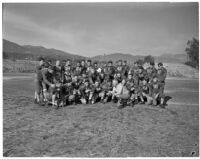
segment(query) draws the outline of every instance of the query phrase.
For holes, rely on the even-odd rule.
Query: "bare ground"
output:
[[[13,79],[9,80],[4,80],[3,87],[3,156],[10,156],[20,157],[29,156],[44,156],[87,157],[124,157],[147,156],[151,157],[162,156],[199,156],[199,116],[198,93],[198,81],[184,81],[172,80],[167,82],[166,90],[166,94],[172,97],[166,109],[143,105],[137,105],[133,108],[129,107],[122,109],[117,109],[115,104],[111,103],[106,104],[84,105],[69,106],[56,110],[54,108],[46,106],[43,107],[33,104],[33,81],[29,79]]]

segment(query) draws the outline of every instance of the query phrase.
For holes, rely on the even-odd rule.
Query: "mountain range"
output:
[[[52,48],[49,49],[42,46],[22,45],[3,39],[3,58],[7,58],[24,59],[31,59],[33,60],[41,56],[47,57],[55,59],[68,59],[77,60],[84,59],[88,59],[88,58],[70,53],[59,50]],[[91,58],[92,61],[106,61],[111,60],[114,62],[120,59],[125,60],[129,63],[131,63],[139,59],[142,59],[146,56],[142,55],[135,55],[120,53],[111,53],[113,54],[108,54],[100,55],[92,57]],[[183,63],[188,60],[187,59],[187,55],[185,54],[164,54],[160,56],[154,56],[155,61],[158,62],[160,61],[166,63]]]

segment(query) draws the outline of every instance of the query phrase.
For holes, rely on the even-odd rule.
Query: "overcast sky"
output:
[[[183,53],[186,46],[187,40],[191,39],[194,37],[198,38],[198,3],[136,3],[71,3],[49,4],[45,3],[25,4],[20,3],[16,4],[12,3],[7,4],[3,4],[3,38],[23,45],[26,44],[43,46],[49,48],[56,48],[71,53],[86,56],[93,56],[102,54],[121,53],[127,53],[135,55],[145,55],[149,54],[156,55],[160,55],[166,53],[178,54]]]

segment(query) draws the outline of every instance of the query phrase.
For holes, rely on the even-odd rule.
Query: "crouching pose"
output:
[[[112,96],[112,84],[111,80],[108,79],[108,80],[105,79],[103,83],[101,85],[102,90],[100,94],[99,93],[101,100],[101,102],[105,104],[107,102],[111,100]]]
[[[92,104],[96,103],[99,99],[100,98],[100,94],[102,90],[101,85],[100,87],[100,82],[99,81],[95,81],[95,83],[93,87],[90,92],[89,98],[89,102]]]
[[[149,86],[150,88],[149,84],[148,84],[146,79],[143,79],[141,83],[140,82],[139,96],[140,100],[140,104],[145,104],[145,102],[149,103],[150,98],[149,93]]]
[[[148,103],[149,105],[153,104],[154,106],[158,105],[159,101],[160,102],[160,106],[163,107],[164,100],[164,96],[162,88],[162,84],[159,83],[157,76],[156,75],[153,79],[153,81],[151,85],[150,86],[150,97]]]
[[[127,104],[127,102],[130,96],[130,92],[127,88],[126,85],[126,81],[124,78],[121,83],[117,84],[120,86],[118,86],[119,90],[119,94],[117,94],[118,102],[118,108],[122,108],[126,106]]]
[[[80,99],[82,104],[87,104],[88,103],[91,90],[90,83],[89,85],[89,80],[85,80],[84,84],[83,82],[82,85],[80,87],[81,99]]]
[[[75,75],[72,81],[72,93],[69,99],[69,102],[74,104],[76,104],[74,105],[79,104],[80,99],[81,95],[79,88],[81,83],[80,84],[80,80],[79,80],[77,75]]]
[[[138,103],[138,86],[136,81],[133,77],[132,73],[128,74],[128,79],[126,83],[126,86],[130,93],[130,96],[128,104],[131,104],[129,105],[133,106]]]

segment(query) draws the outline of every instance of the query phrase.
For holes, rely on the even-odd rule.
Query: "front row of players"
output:
[[[56,65],[54,67],[52,64],[41,59],[40,62],[40,66],[38,66],[36,70],[35,87],[35,103],[42,105],[46,103],[51,104],[57,108],[67,105],[74,104],[93,104],[99,102],[105,103],[111,101],[117,104],[120,109],[127,105],[133,106],[138,103],[152,105],[160,105],[162,108],[164,105],[164,89],[166,74],[167,72],[162,63],[158,63],[158,70],[154,67],[154,63],[150,63],[149,67],[145,69],[136,62],[131,69],[125,62],[124,66],[120,60],[116,66],[112,66],[112,61],[109,61],[108,64],[100,68],[96,62],[93,67],[89,59],[86,64],[84,60],[80,62],[79,61],[73,69],[70,60],[66,61],[62,64],[60,64],[60,61],[56,61]]]

